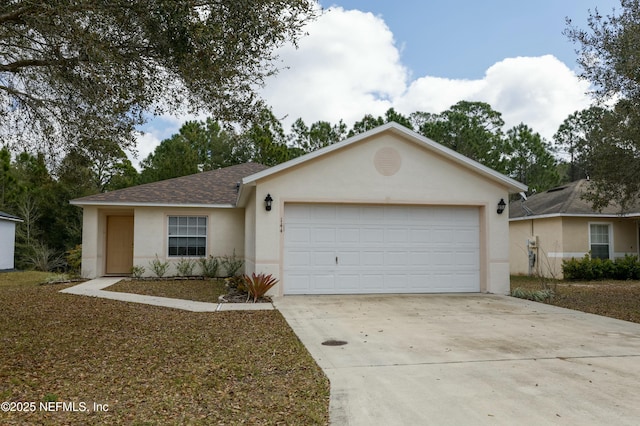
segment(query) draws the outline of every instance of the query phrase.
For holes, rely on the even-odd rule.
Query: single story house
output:
[[[511,274],[532,274],[555,278],[562,278],[562,261],[574,258],[582,258],[588,253],[595,258],[612,259],[639,254],[640,222],[640,211],[637,210],[621,215],[619,205],[612,204],[598,212],[593,209],[591,203],[582,197],[589,189],[591,181],[583,179],[568,184],[562,185],[511,203],[509,215],[511,270]]]
[[[127,274],[133,265],[146,266],[155,258],[174,263],[187,256],[229,255],[234,251],[245,259],[244,271],[271,274],[280,280],[271,292],[275,295],[310,294],[468,292],[509,293],[508,214],[502,214],[509,194],[526,190],[526,186],[395,123],[390,123],[270,168],[250,163],[71,200],[71,204],[83,207],[83,245],[82,272],[85,277]]]
[[[15,227],[17,223],[23,222],[20,218],[1,211],[0,212],[0,270],[9,270],[14,269],[15,243]]]

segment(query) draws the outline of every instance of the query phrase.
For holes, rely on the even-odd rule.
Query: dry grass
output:
[[[511,289],[513,290],[518,287],[533,290],[543,289],[545,286],[554,290],[555,295],[548,303],[554,305],[633,322],[640,323],[640,281],[605,281],[571,282],[546,280],[546,283],[535,277],[528,277],[512,276],[511,281]]]
[[[173,298],[206,302],[217,303],[219,296],[226,294],[226,288],[223,280],[219,279],[208,279],[204,280],[123,280],[103,290]]]
[[[327,379],[277,311],[194,313],[164,308],[58,293],[65,285],[37,286],[32,281],[42,281],[42,277],[31,277],[30,281],[20,274],[0,274],[0,360],[0,401],[42,402],[49,401],[85,403],[91,412],[69,412],[62,409],[52,412],[37,410],[33,412],[0,412],[0,425],[45,424],[124,424],[128,425],[175,424],[327,424],[329,388]],[[108,412],[92,412],[94,403],[108,405]]]

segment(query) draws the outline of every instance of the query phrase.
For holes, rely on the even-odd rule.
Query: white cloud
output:
[[[481,80],[459,80],[425,76],[409,81],[409,71],[404,67],[392,34],[382,19],[369,13],[333,8],[308,27],[309,35],[300,42],[299,49],[287,48],[281,50],[280,57],[289,68],[268,81],[262,93],[278,118],[285,118],[285,129],[300,116],[308,125],[321,119],[335,123],[342,118],[349,127],[366,114],[382,115],[390,106],[405,114],[417,111],[440,113],[461,100],[486,102],[502,114],[508,128],[523,122],[548,139],[552,137],[560,124],[570,113],[589,106],[589,99],[585,94],[589,84],[579,80],[573,71],[553,56],[507,58],[490,67]]]
[[[371,14],[353,10],[346,11],[341,8],[331,8],[307,27],[309,35],[301,40],[298,49],[287,47],[278,52],[283,64],[289,68],[283,70],[276,76],[268,80],[262,94],[279,118],[287,116],[286,125],[301,116],[308,124],[320,120],[335,122],[342,118],[349,125],[362,118],[365,113],[382,114],[392,105],[392,100],[404,92],[408,75],[406,68],[401,64],[399,52],[394,44],[393,35],[382,19]]]
[[[301,118],[309,125],[319,120],[336,123],[341,119],[350,127],[366,114],[381,115],[391,107],[402,113],[407,114],[417,111],[440,113],[461,100],[486,102],[502,114],[508,128],[523,122],[550,140],[560,124],[571,113],[589,106],[589,98],[585,95],[589,83],[579,80],[574,72],[553,56],[506,58],[487,69],[482,79],[472,80],[449,79],[423,75],[412,80],[410,72],[402,63],[400,52],[392,33],[381,17],[368,13],[336,7],[326,11],[306,28],[309,35],[300,40],[298,49],[286,46],[278,52],[283,70],[275,76],[268,79],[261,93],[288,132],[294,119]],[[153,120],[145,129],[147,133],[139,138],[139,160],[144,159],[160,142],[178,131],[182,123],[195,117],[173,117],[167,116]]]

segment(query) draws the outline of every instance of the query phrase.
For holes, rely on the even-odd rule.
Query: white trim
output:
[[[535,215],[512,218],[509,219],[510,222],[538,219],[565,217],[593,218],[596,219],[612,219],[629,218],[633,218],[640,217],[640,213],[634,213],[621,215],[615,214],[599,214],[595,213],[585,214],[558,213],[557,213],[551,213],[553,214]]]
[[[8,217],[4,216],[0,216],[0,220],[4,220],[10,222],[20,223],[24,222],[24,220],[17,218]]]
[[[546,257],[553,258],[573,258],[580,259],[584,257],[588,252],[548,252]],[[623,258],[627,255],[635,255],[635,253],[617,252],[613,252],[613,259]]]
[[[249,176],[242,179],[242,185],[237,200],[241,200],[242,188],[245,185],[255,185],[256,181],[285,170],[351,145],[374,135],[389,131],[402,135],[430,150],[434,151],[455,162],[463,165],[493,180],[497,181],[506,186],[513,193],[528,190],[527,186],[510,178],[471,159],[432,140],[425,137],[394,122],[391,122],[386,124],[310,153],[301,156]]]
[[[588,252],[549,252],[545,255],[550,258],[573,258],[580,259],[584,257]]]

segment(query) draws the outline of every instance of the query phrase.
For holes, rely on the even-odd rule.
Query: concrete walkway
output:
[[[96,297],[135,303],[159,306],[195,312],[211,312],[241,310],[271,310],[275,307],[270,303],[211,303],[145,295],[108,291],[104,289],[122,280],[122,277],[102,277],[85,282],[78,285],[59,291],[63,293]]]

